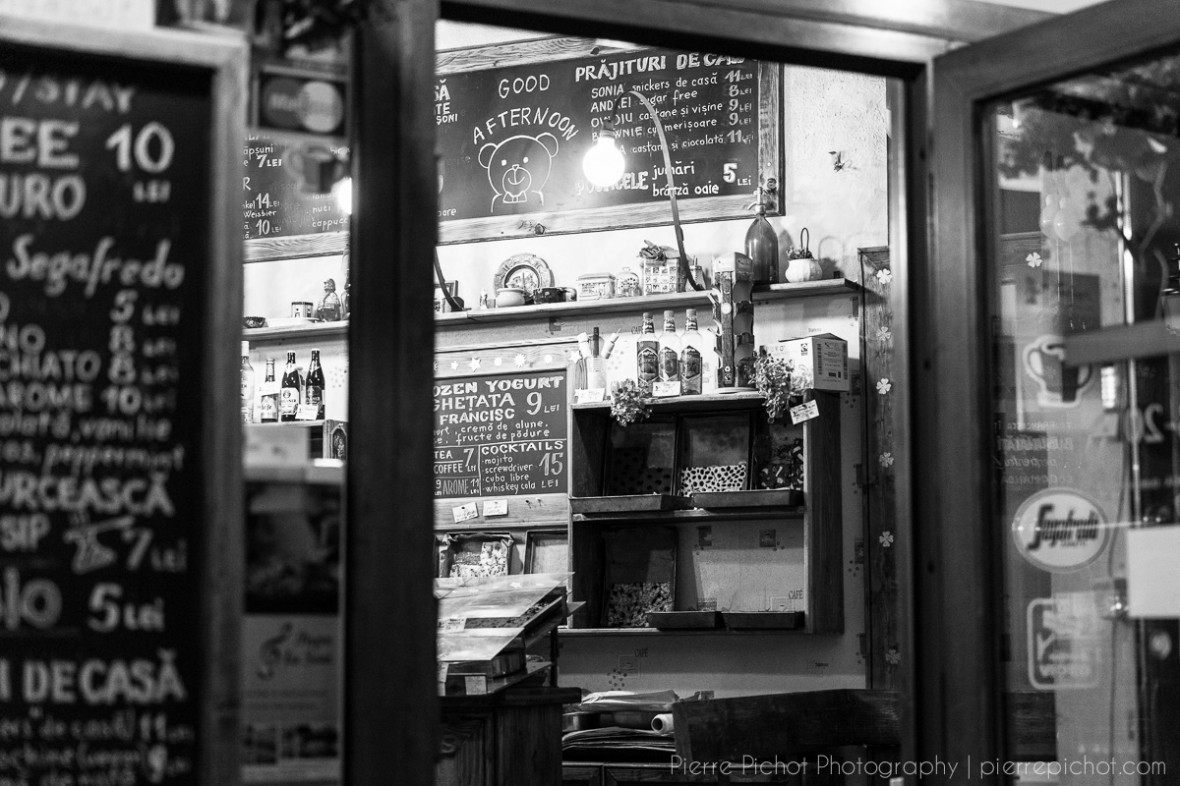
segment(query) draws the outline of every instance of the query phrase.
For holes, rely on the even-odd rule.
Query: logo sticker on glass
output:
[[[1024,559],[1041,569],[1053,572],[1068,572],[1080,569],[1096,560],[1106,549],[1110,536],[1105,515],[1097,503],[1079,492],[1070,489],[1052,488],[1038,492],[1027,499],[1019,508],[1012,523],[1012,534],[1017,549]]]

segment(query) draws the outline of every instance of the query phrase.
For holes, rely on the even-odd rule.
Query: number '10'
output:
[[[130,124],[124,124],[106,140],[106,148],[115,150],[117,168],[121,171],[129,171],[132,166],[132,159],[139,169],[151,173],[159,173],[167,169],[171,162],[175,147],[173,139],[168,129],[160,123],[153,121],[143,126],[133,137]]]

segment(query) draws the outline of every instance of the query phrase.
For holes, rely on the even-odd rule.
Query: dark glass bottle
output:
[[[676,331],[674,311],[665,309],[664,316],[664,332],[660,335],[658,352],[659,364],[659,381],[664,382],[678,382],[680,378],[680,337]]]
[[[314,420],[324,420],[325,405],[324,392],[325,384],[324,377],[320,361],[320,352],[317,348],[311,351],[311,360],[305,382],[303,404],[310,412],[314,412]]]
[[[650,312],[644,312],[642,332],[636,346],[636,372],[638,385],[644,392],[650,394],[653,383],[659,378],[658,341],[655,334],[653,318]]]
[[[298,368],[295,364],[295,351],[287,352],[287,360],[280,388],[280,420],[286,422],[293,421],[297,418],[303,384],[303,381]]]
[[[261,394],[259,410],[259,420],[264,423],[277,422],[279,418],[278,394],[276,386],[275,367],[275,358],[267,358],[263,385],[261,389]]]
[[[773,228],[766,218],[766,207],[763,190],[760,186],[757,192],[756,217],[748,229],[745,239],[745,253],[753,260],[754,283],[779,283],[782,278],[779,274],[779,257],[777,236]]]

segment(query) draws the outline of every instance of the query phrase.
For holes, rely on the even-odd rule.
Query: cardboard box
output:
[[[773,347],[775,354],[793,363],[793,374],[801,376],[803,380],[802,387],[833,391],[850,391],[847,345],[846,341],[830,333],[825,333],[807,337],[783,340]]]

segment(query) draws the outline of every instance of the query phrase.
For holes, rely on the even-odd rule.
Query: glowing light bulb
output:
[[[352,211],[352,188],[353,182],[351,177],[345,177],[336,182],[331,189],[333,197],[340,208],[346,215],[351,215]]]
[[[595,145],[588,150],[583,160],[583,171],[588,180],[596,186],[603,187],[614,185],[623,175],[625,163],[621,152],[615,143],[615,135],[613,130],[604,129],[600,134]]]

